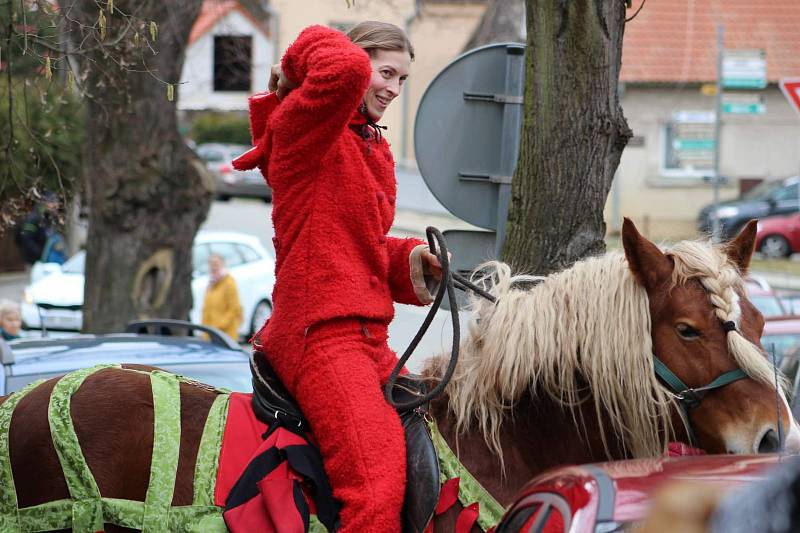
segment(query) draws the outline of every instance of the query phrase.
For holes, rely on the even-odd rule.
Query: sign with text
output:
[[[665,159],[665,168],[669,170],[698,170],[710,171],[713,167],[713,161],[715,145],[714,132],[715,113],[711,111],[697,110],[685,110],[672,113],[672,121],[666,126],[666,135],[667,139]]]
[[[723,113],[736,114],[764,114],[766,111],[766,105],[762,94],[758,93],[744,92],[736,92],[732,93],[724,93],[722,99],[722,109]]]
[[[756,49],[742,49],[738,50],[724,50],[722,64],[722,88],[743,89],[764,89],[767,84],[767,71],[766,56],[764,50]]]

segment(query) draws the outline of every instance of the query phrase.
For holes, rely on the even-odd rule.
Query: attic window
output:
[[[214,41],[214,91],[251,91],[252,43],[252,36],[215,36]]]

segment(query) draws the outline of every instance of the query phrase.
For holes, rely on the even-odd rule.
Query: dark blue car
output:
[[[713,203],[702,208],[698,216],[698,231],[706,233],[711,233],[714,215],[718,216],[722,229],[722,235],[724,239],[729,239],[737,235],[745,223],[752,219],[759,219],[769,216],[793,213],[797,212],[800,207],[799,189],[800,183],[800,176],[794,176],[783,180],[765,181],[736,199],[719,203],[715,210]]]

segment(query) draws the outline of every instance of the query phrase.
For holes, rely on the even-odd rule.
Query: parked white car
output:
[[[204,294],[209,281],[208,270],[208,256],[215,252],[225,258],[227,268],[236,281],[245,319],[239,331],[241,337],[246,338],[259,329],[272,312],[271,296],[274,283],[274,258],[255,236],[233,232],[219,232],[201,231],[196,236],[192,250],[194,268],[192,290],[194,304],[189,319],[200,324]],[[60,267],[50,264],[45,268],[39,268],[33,282],[25,288],[21,307],[23,327],[29,329],[41,329],[43,320],[47,329],[62,330],[80,330],[82,325],[85,252],[81,250]]]

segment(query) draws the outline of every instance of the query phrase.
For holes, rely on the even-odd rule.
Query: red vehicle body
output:
[[[756,242],[756,250],[768,257],[776,258],[779,257],[786,257],[794,253],[800,252],[800,213],[787,216],[768,217],[759,221]]]
[[[523,488],[497,528],[495,533],[607,533],[626,530],[631,525],[644,519],[648,510],[651,496],[666,483],[674,481],[698,481],[710,486],[715,490],[726,490],[765,479],[769,471],[781,461],[781,455],[756,455],[750,456],[710,455],[701,456],[634,460],[555,468],[535,478]]]

